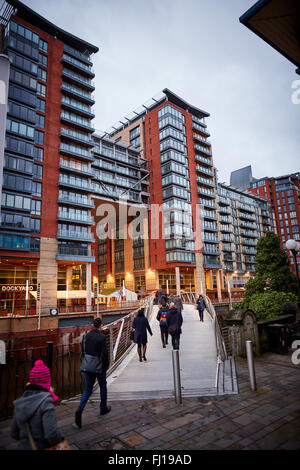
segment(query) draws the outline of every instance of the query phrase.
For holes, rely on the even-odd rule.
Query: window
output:
[[[11,194],[3,192],[2,195],[2,205],[6,207],[13,208],[15,208],[23,210],[30,210],[31,198],[24,196],[13,194]]]
[[[15,250],[13,249],[24,250],[29,251],[30,247],[30,237],[29,237],[18,235],[1,234],[0,237],[0,246],[1,248],[10,249]]]
[[[15,133],[27,138],[33,139],[34,135],[34,128],[23,123],[11,120],[12,119],[7,119],[6,129],[8,133],[9,132]]]
[[[14,85],[10,84],[9,87],[9,97],[13,99],[23,103],[31,107],[36,107],[36,95],[24,89]]]
[[[35,196],[41,197],[42,193],[42,184],[37,182],[32,182],[32,195]]]
[[[297,212],[294,211],[290,212],[289,216],[290,214],[290,218],[292,218],[296,217],[296,213]]]
[[[44,132],[40,131],[39,131],[35,129],[34,131],[34,135],[35,143],[39,144],[40,145],[44,145]]]
[[[34,147],[33,144],[21,140],[10,136],[6,136],[6,149],[16,153],[18,153],[25,156],[33,156],[33,151]]]
[[[46,95],[46,86],[40,83],[37,83],[37,94],[45,97]]]
[[[33,156],[34,160],[38,161],[43,162],[43,155],[44,151],[43,148],[38,147],[34,147],[33,152]]]
[[[47,71],[39,67],[38,70],[38,79],[46,82],[47,80]]]
[[[10,63],[15,66],[32,74],[37,75],[38,68],[37,64],[26,58],[19,55],[14,52],[10,51],[7,52],[7,53],[9,57]]]
[[[8,173],[4,173],[3,176],[3,187],[9,188],[10,189],[14,189],[18,191],[31,193],[32,187],[32,180],[28,178],[24,178],[24,177],[13,174]]]
[[[19,24],[17,33],[10,28],[10,34],[8,38],[8,46],[26,55],[35,59],[38,59],[38,45],[37,47],[38,40],[38,36],[34,33],[26,29],[28,28],[19,27]],[[21,30],[21,28],[25,31],[25,30],[30,32],[26,34],[26,38],[24,41],[25,36],[19,33],[19,29]],[[32,40],[28,40],[28,36],[31,36]],[[21,35],[24,38],[20,38]]]
[[[45,113],[45,107],[46,103],[45,100],[38,98],[37,99],[37,110],[42,112]]]
[[[24,121],[28,121],[32,123],[35,123],[35,111],[32,109],[16,103],[9,100],[8,103],[8,109],[7,111],[9,115],[12,115]]]
[[[11,32],[17,35],[19,35],[23,37],[27,40],[33,42],[34,44],[38,44],[39,42],[39,37],[36,33],[25,27],[13,21],[11,21],[9,27]]]
[[[47,56],[41,53],[39,53],[39,63],[44,66],[47,67],[47,64],[48,60]]]
[[[36,114],[36,126],[40,128],[44,128],[45,126],[45,117],[39,114]]]
[[[40,219],[35,218],[31,218],[30,221],[30,228],[31,232],[38,233],[40,233],[41,221]]]
[[[2,212],[2,219],[1,221],[3,226],[14,229],[29,230],[30,226],[30,216],[25,215],[21,214],[17,214],[9,212]]]
[[[293,226],[292,227],[292,233],[296,233],[299,232],[299,229],[297,225]]]
[[[42,179],[43,177],[43,167],[42,165],[34,164],[33,169],[33,177],[38,179]]]
[[[30,211],[32,215],[41,215],[41,201],[32,199],[31,202],[31,211]]]
[[[29,88],[33,90],[36,90],[37,86],[37,79],[32,77],[31,76],[19,71],[12,68],[10,70],[10,81],[15,82],[25,87]]]
[[[24,173],[31,174],[32,176],[33,170],[33,163],[30,161],[16,157],[15,157],[11,155],[5,154],[4,159],[4,168],[7,169],[18,171]]]
[[[35,238],[31,237],[30,240],[30,251],[35,253],[39,253],[40,251],[40,238]]]
[[[48,51],[48,43],[40,38],[39,41],[39,47],[41,51],[42,49],[42,51],[47,53]]]

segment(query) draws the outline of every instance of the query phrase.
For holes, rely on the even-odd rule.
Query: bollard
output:
[[[51,374],[52,372],[52,368],[53,350],[53,342],[47,342],[46,357],[46,364],[50,371]]]
[[[247,340],[246,343],[246,348],[247,358],[249,373],[250,383],[251,389],[252,391],[256,391],[257,389],[255,372],[254,361],[253,349],[251,340]]]
[[[182,403],[181,384],[180,371],[179,354],[179,350],[172,350],[172,354],[173,372],[174,383],[175,399],[176,404],[180,404]]]

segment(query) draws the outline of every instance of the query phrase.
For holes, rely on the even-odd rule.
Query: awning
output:
[[[69,290],[68,293],[68,298],[71,299],[78,299],[85,298],[87,297],[87,293],[86,290]],[[67,292],[65,291],[57,291],[57,299],[66,299],[66,296]],[[30,293],[36,300],[37,296],[37,292],[35,291],[30,291]],[[99,298],[107,298],[107,296],[105,295],[99,294]],[[94,293],[92,291],[91,295],[92,299],[94,297]]]

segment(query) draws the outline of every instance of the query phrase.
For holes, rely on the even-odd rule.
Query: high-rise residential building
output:
[[[281,245],[282,249],[286,249],[286,240],[293,239],[299,242],[300,238],[300,173],[296,172],[278,177],[267,177],[256,179],[250,183],[249,188],[251,192],[267,199],[270,203],[275,213],[277,232],[281,239]],[[296,269],[292,253],[288,250],[286,250],[290,259],[292,271],[296,274]],[[297,257],[298,269],[300,273],[300,253]]]
[[[221,183],[217,187],[218,227],[219,232],[220,252],[222,267],[222,289],[227,289],[229,281],[233,289],[243,288],[255,271],[255,258],[257,241],[269,231],[276,233],[275,215],[270,203],[263,197],[253,195],[248,192]]]
[[[160,94],[144,104],[111,129],[110,136],[115,139],[121,138],[124,143],[140,148],[142,157],[148,161],[149,167],[150,199],[149,233],[150,259],[150,268],[146,273],[146,290],[162,288],[174,291],[195,289],[202,292],[212,276],[222,268],[218,254],[214,252],[203,254],[202,249],[202,241],[211,244],[217,239],[216,184],[209,130],[206,123],[208,113],[188,103],[168,89],[164,89]],[[152,219],[154,212],[160,208],[163,212],[164,224],[153,224]],[[201,206],[201,214],[197,210],[197,206]],[[217,275],[218,287],[221,279]]]
[[[101,289],[121,288],[124,282],[126,288],[133,291],[146,290],[146,274],[150,268],[149,255],[148,226],[143,227],[146,237],[139,232],[134,238],[128,231],[129,225],[135,214],[144,211],[144,216],[143,220],[148,221],[149,202],[149,182],[148,161],[140,157],[140,152],[136,147],[125,145],[121,141],[117,142],[106,135],[102,136],[93,134],[94,147],[93,151],[94,159],[92,165],[94,182],[93,186],[94,194],[93,199],[95,207],[92,212],[95,223],[93,229],[95,240],[93,247],[96,259],[92,269],[93,285],[99,284]],[[107,237],[101,238],[100,226],[104,224],[103,219],[106,210],[114,210],[115,217],[110,227],[106,229]]]
[[[91,264],[96,259],[91,249],[93,238],[90,228],[93,222],[91,211],[94,206],[92,199],[92,150],[94,143],[91,136],[94,130],[91,122],[94,116],[92,106],[94,102],[94,73],[91,55],[99,51],[97,47],[59,28],[17,0],[7,0],[3,5],[1,20],[1,35],[2,53],[9,57],[10,66],[2,196],[0,239],[1,273],[0,277],[1,291],[1,312],[35,312],[38,283],[42,288],[42,314],[57,306],[57,301],[62,305],[66,302],[67,290],[83,290],[87,307],[91,304],[91,292],[85,287],[91,283]]]

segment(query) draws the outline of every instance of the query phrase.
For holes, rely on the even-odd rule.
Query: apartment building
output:
[[[91,305],[91,293],[87,287],[91,282],[91,263],[96,260],[91,248],[94,239],[90,228],[93,223],[91,212],[94,206],[92,199],[92,150],[94,143],[91,137],[94,130],[92,125],[94,97],[93,66],[91,56],[98,51],[97,47],[61,29],[42,17],[19,1],[9,0],[3,4],[1,15],[1,35],[2,53],[9,57],[10,65],[3,176],[0,245],[1,267],[0,271],[1,299],[1,313],[35,313],[37,305],[37,289],[41,285],[42,313],[59,305],[63,307],[72,297]]]

